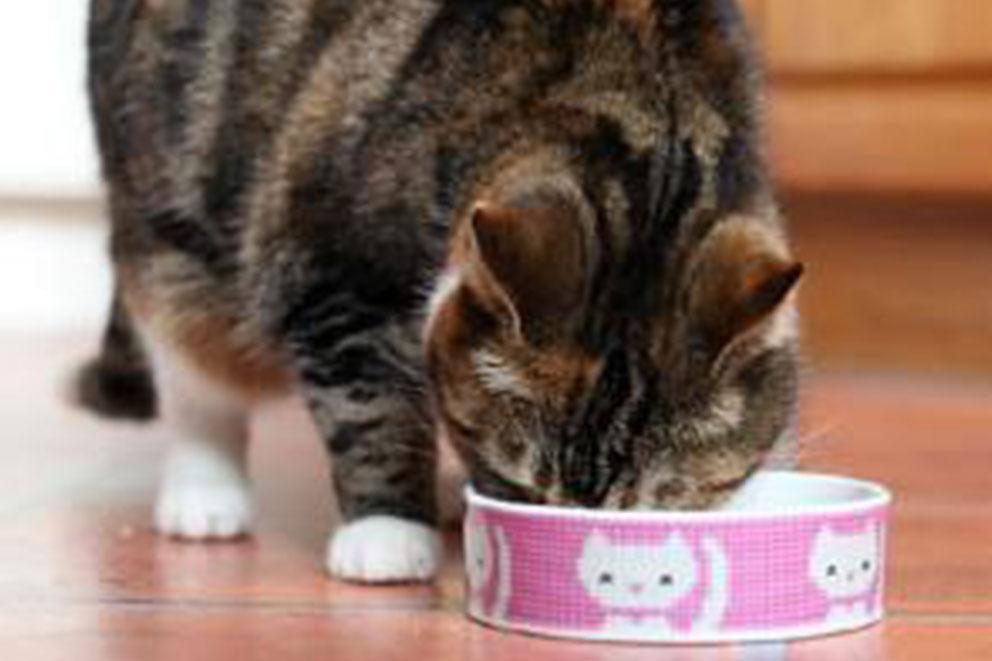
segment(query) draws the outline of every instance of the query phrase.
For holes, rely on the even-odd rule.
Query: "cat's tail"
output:
[[[725,552],[719,541],[712,537],[703,537],[701,544],[708,564],[709,572],[707,591],[698,615],[693,627],[697,630],[711,630],[719,627],[723,622],[729,603],[730,577],[729,563]]]
[[[76,373],[70,387],[70,398],[77,404],[99,415],[112,418],[146,421],[155,418],[157,410],[157,400],[150,368],[127,311],[121,303],[119,296],[115,295],[103,337],[99,354],[81,367]]]

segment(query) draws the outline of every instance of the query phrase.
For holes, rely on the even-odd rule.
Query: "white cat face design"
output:
[[[866,595],[874,585],[878,570],[879,556],[879,531],[877,526],[870,526],[864,532],[850,533],[838,533],[828,527],[821,529],[815,539],[809,565],[809,575],[814,584],[830,598],[846,598]]]
[[[467,523],[464,535],[464,548],[469,584],[476,589],[483,587],[490,580],[493,570],[493,560],[488,538],[488,531],[484,523],[477,517],[471,517]]]
[[[586,592],[602,605],[613,608],[636,608],[667,609],[692,591],[699,581],[699,567],[691,548],[681,534],[673,533],[660,545],[615,543],[599,531],[594,531],[585,541],[579,564],[580,577]]]

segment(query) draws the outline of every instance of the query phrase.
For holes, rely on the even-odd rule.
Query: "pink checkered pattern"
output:
[[[679,642],[795,638],[857,628],[881,619],[884,572],[886,505],[849,514],[789,515],[696,522],[690,519],[672,523],[626,519],[596,521],[582,518],[551,515],[537,516],[473,505],[467,518],[466,534],[483,535],[492,560],[488,576],[469,578],[469,613],[473,618],[498,626],[545,634],[597,639],[674,641]],[[669,628],[636,632],[614,629],[609,609],[586,591],[578,569],[585,542],[594,532],[619,545],[662,546],[671,534],[679,534],[692,549],[702,577],[712,577],[707,543],[720,549],[726,568],[724,586],[708,585],[705,578],[664,612]],[[835,536],[877,534],[876,574],[866,592],[851,598],[830,597],[810,576],[810,564],[817,536],[828,530]],[[708,593],[719,588],[727,598],[717,619],[704,630],[694,628]],[[837,618],[837,610],[847,614]]]

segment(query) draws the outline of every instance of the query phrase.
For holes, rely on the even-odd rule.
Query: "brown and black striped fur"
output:
[[[593,506],[709,506],[728,494],[760,463],[789,420],[795,401],[795,345],[784,300],[800,274],[789,258],[760,152],[756,73],[740,12],[729,0],[92,0],[90,84],[110,202],[119,304],[114,324],[171,340],[214,377],[254,398],[299,386],[334,457],[336,487],[346,519],[380,512],[433,521],[434,422],[461,453],[480,489],[510,497]],[[127,351],[128,374],[141,374],[134,338],[116,338],[95,369],[110,363],[118,345]],[[453,280],[428,317],[426,299],[444,273]],[[137,413],[151,412],[146,392]]]

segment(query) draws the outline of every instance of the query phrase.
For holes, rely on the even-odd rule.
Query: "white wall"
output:
[[[98,170],[85,96],[85,26],[89,0],[0,0],[0,197],[93,196],[98,194]]]
[[[40,333],[86,329],[95,339],[109,299],[110,279],[105,246],[106,227],[98,208],[89,204],[39,205],[11,203],[12,199],[96,198],[100,193],[97,164],[85,93],[85,34],[89,0],[0,0],[0,302],[0,334],[6,342],[15,332]]]

